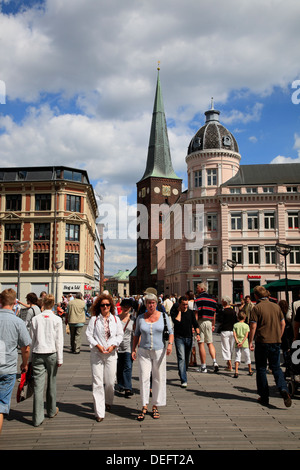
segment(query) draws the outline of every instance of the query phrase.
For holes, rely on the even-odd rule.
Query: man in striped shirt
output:
[[[216,314],[217,304],[216,300],[212,298],[212,296],[207,293],[208,288],[207,283],[204,282],[197,285],[195,304],[196,304],[196,313],[200,331],[199,354],[200,355],[201,367],[198,371],[201,372],[207,372],[206,363],[206,358],[205,343],[207,344],[209,353],[213,361],[214,372],[218,372],[219,368],[216,359],[216,352],[213,343],[213,332],[215,328]]]

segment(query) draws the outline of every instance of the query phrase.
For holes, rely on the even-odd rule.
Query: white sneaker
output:
[[[207,373],[207,368],[205,367],[203,368],[202,366],[201,368],[197,370],[202,373]]]
[[[181,386],[182,388],[186,388],[187,387],[187,383],[185,382],[186,383],[182,383]]]

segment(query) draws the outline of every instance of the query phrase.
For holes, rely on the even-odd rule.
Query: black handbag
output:
[[[164,328],[163,333],[163,341],[165,342],[169,340],[169,332],[166,319],[166,315],[163,311]]]

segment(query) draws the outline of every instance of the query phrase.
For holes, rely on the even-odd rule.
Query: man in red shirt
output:
[[[207,372],[206,363],[206,358],[205,343],[207,344],[210,355],[213,361],[214,372],[218,372],[219,368],[216,359],[216,351],[213,342],[213,332],[215,328],[217,302],[212,296],[207,293],[208,287],[204,282],[197,285],[197,289],[195,302],[197,307],[196,313],[196,317],[198,321],[200,333],[199,352],[201,364],[200,372]]]

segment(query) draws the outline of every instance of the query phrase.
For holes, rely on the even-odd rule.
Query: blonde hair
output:
[[[54,295],[52,294],[46,294],[42,299],[42,304],[45,310],[51,310],[54,305],[55,301]]]

